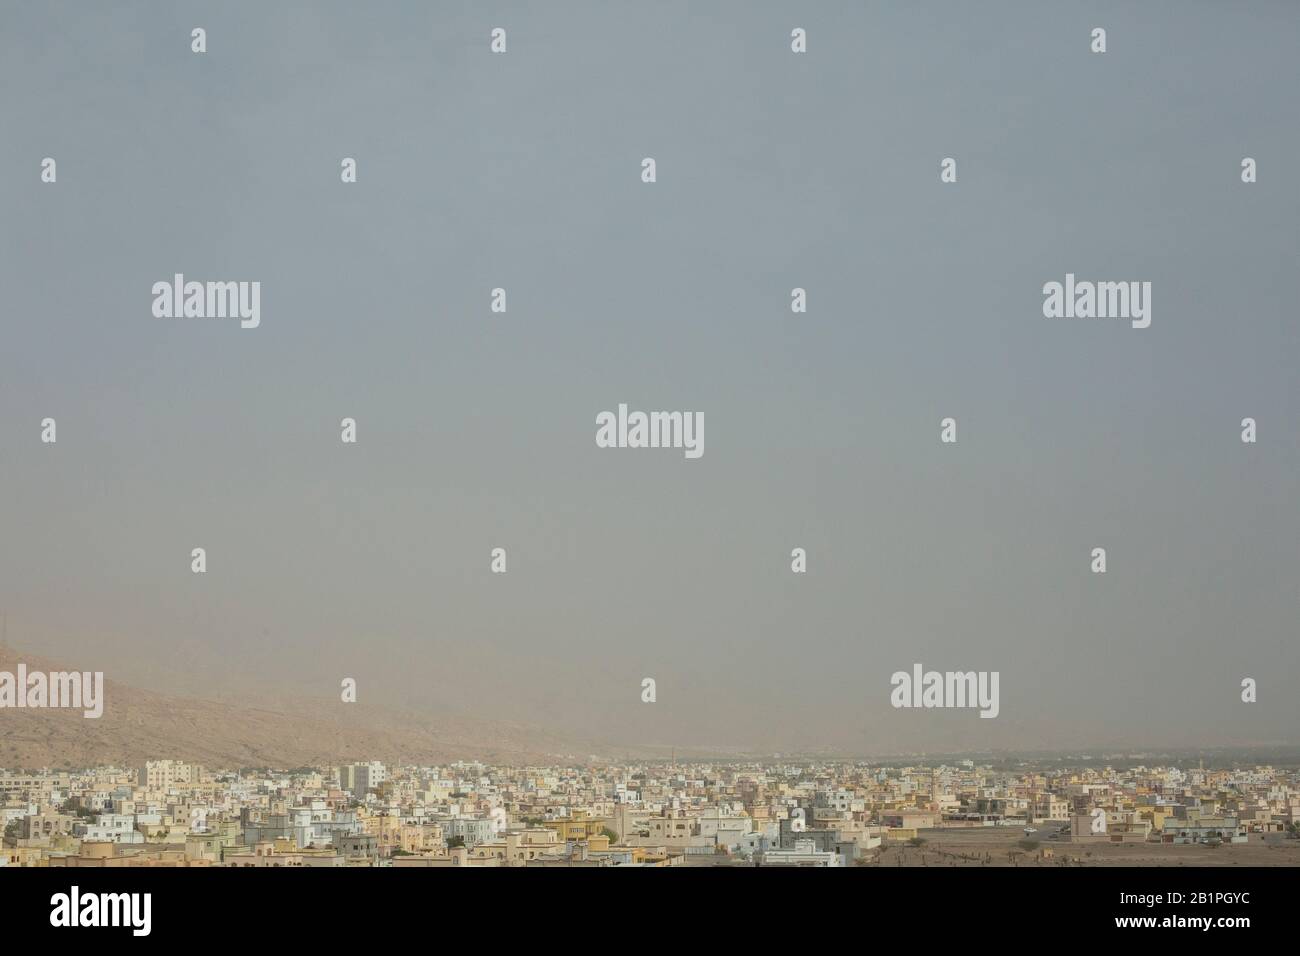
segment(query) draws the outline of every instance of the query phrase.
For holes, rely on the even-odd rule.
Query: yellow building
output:
[[[401,826],[398,835],[400,848],[408,853],[418,854],[434,850],[442,850],[445,846],[445,836],[441,825],[437,823],[411,824]]]
[[[542,827],[507,831],[502,837],[492,841],[479,844],[471,849],[469,855],[470,860],[495,859],[506,865],[523,865],[544,855],[559,855],[563,850],[564,844],[553,830]]]
[[[0,853],[10,867],[36,867],[46,865],[43,861],[43,851],[41,847],[0,847]]]
[[[561,843],[572,841],[578,842],[588,840],[594,837],[600,836],[610,823],[609,819],[598,817],[590,818],[563,819],[543,822],[542,826],[555,831]]]

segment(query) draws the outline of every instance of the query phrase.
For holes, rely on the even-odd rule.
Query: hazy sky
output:
[[[1292,742],[1300,728],[1300,401],[1297,303],[1300,10],[1294,3],[487,2],[30,4],[5,0],[0,32],[0,600],[14,645],[128,682],[208,694],[274,689],[333,698],[348,675],[366,700],[510,719],[631,743],[891,752],[909,749]],[[1000,671],[1001,713],[891,709],[889,676],[912,667]],[[705,455],[596,448],[595,415],[618,406],[704,413]],[[151,285],[179,271],[191,279],[261,281],[261,324],[153,317]],[[1152,282],[1152,323],[1043,317],[1042,285],[1065,277]],[[491,548],[508,549],[508,574],[488,573]],[[957,418],[958,444],[939,443],[942,417]],[[488,53],[494,26],[508,30],[508,54]],[[358,444],[339,442],[342,417],[358,419]],[[1094,26],[1108,29],[1108,53],[1088,52]],[[359,182],[340,183],[342,157],[358,159]],[[58,444],[39,442],[43,417],[58,419]],[[1240,703],[1244,676],[1259,680],[1259,703]],[[1258,160],[1259,182],[1241,184],[1241,157]],[[808,549],[809,573],[790,573],[793,547]],[[191,548],[207,548],[208,573],[190,573]],[[940,184],[939,161],[957,159],[958,183]],[[791,28],[808,30],[808,53],[790,53]],[[1239,441],[1244,416],[1259,421],[1258,444]],[[807,315],[789,311],[794,286],[808,289]],[[39,182],[44,156],[58,160],[56,185]],[[495,286],[507,288],[508,313],[488,311]],[[1088,571],[1096,546],[1108,549],[1108,573]],[[658,703],[640,702],[644,676],[658,680]],[[189,51],[195,26],[207,29],[208,53]],[[640,182],[645,156],[657,159],[658,183]]]

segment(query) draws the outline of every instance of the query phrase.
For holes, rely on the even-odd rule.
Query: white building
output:
[[[843,857],[834,851],[817,851],[812,840],[797,840],[794,847],[789,849],[772,849],[762,853],[761,862],[763,866],[839,867],[844,865]]]

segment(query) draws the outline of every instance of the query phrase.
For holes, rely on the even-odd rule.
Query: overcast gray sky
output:
[[[1293,3],[563,3],[4,3],[0,38],[0,595],[13,644],[124,680],[207,694],[273,689],[329,697],[352,675],[368,700],[512,719],[635,743],[876,752],[910,749],[1297,742],[1300,712],[1297,312],[1300,8]],[[1001,671],[1001,714],[891,709],[889,675],[912,667]],[[180,271],[190,279],[261,281],[261,326],[152,317],[150,287]],[[617,405],[704,413],[706,454],[597,449],[594,416]],[[1043,318],[1041,286],[1065,277],[1152,282],[1152,324]],[[509,573],[489,574],[489,550],[508,549]],[[958,419],[958,444],[939,444],[942,417]],[[489,30],[508,30],[508,53],[488,53]],[[1108,574],[1089,573],[1089,552],[1108,548]],[[358,444],[338,441],[343,416],[358,419]],[[1239,702],[1244,676],[1259,679],[1259,703]],[[489,291],[506,287],[509,312],[490,314]],[[58,419],[57,445],[39,443],[43,417]],[[358,159],[359,182],[340,183],[342,157]],[[190,550],[207,548],[208,574],[190,573]],[[1239,441],[1244,416],[1259,420],[1258,444]],[[1108,53],[1089,53],[1089,32],[1107,28]],[[809,573],[790,573],[794,546],[808,549]],[[807,315],[789,311],[794,286],[808,289]],[[207,29],[208,53],[190,53],[191,28]],[[1243,156],[1258,160],[1259,182],[1239,181]],[[958,183],[938,182],[945,156],[958,160]],[[808,53],[790,53],[792,28],[808,30]],[[44,156],[58,160],[56,185],[39,182]],[[658,680],[658,703],[640,703],[644,676]],[[644,156],[657,159],[658,183],[640,182]]]

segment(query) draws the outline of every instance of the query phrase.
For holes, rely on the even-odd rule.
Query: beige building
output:
[[[497,859],[502,865],[516,866],[523,865],[544,855],[553,855],[561,852],[564,845],[555,831],[544,827],[519,830],[510,830],[497,839],[476,845],[469,853],[469,859]]]
[[[151,789],[165,789],[176,786],[194,785],[201,782],[202,770],[200,765],[171,760],[146,761],[146,763],[139,772],[137,785]]]

